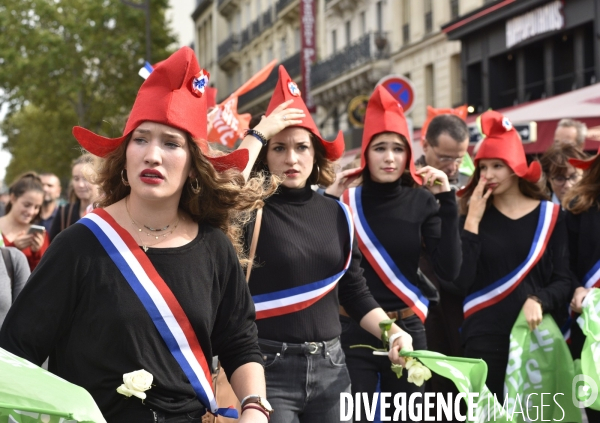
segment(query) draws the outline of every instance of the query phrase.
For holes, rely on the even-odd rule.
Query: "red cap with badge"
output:
[[[157,64],[140,88],[128,119],[122,136],[118,138],[108,138],[100,136],[84,128],[77,126],[73,128],[73,134],[82,147],[96,156],[103,157],[116,149],[143,122],[149,121],[167,125],[188,132],[201,150],[217,171],[232,169],[243,170],[248,162],[248,151],[244,149],[235,151],[227,155],[213,157],[209,156],[210,151],[207,141],[207,97],[205,93],[208,84],[209,72],[200,68],[192,48],[183,47],[165,60]]]
[[[390,94],[384,86],[378,85],[371,96],[368,103],[365,116],[365,123],[362,140],[361,151],[361,164],[360,169],[348,176],[355,175],[363,171],[367,165],[366,158],[366,152],[370,143],[375,135],[387,132],[396,133],[402,135],[407,141],[409,152],[410,153],[408,159],[410,172],[412,177],[418,184],[422,184],[422,180],[421,176],[417,174],[413,158],[413,153],[410,139],[411,139],[408,127],[401,104]]]
[[[267,116],[271,114],[274,109],[284,102],[289,100],[293,100],[292,104],[288,107],[302,109],[305,115],[301,124],[294,126],[303,128],[308,130],[320,140],[326,151],[326,158],[331,161],[336,161],[341,157],[345,149],[345,145],[342,131],[340,131],[334,141],[328,141],[321,137],[316,125],[303,100],[299,88],[289,75],[284,66],[279,65],[279,79],[272,96],[266,112]]]
[[[513,171],[518,176],[530,182],[535,183],[539,181],[542,173],[540,163],[535,161],[528,166],[521,138],[509,119],[496,111],[486,111],[479,118],[479,122],[482,134],[485,137],[476,155],[474,162],[476,167],[480,159],[499,159],[504,161]],[[457,196],[462,196],[470,186],[468,185],[457,192]]]

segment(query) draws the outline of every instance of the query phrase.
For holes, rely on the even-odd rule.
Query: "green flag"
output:
[[[465,400],[467,407],[466,421],[472,423],[495,421],[505,423],[507,422],[505,410],[500,406],[485,384],[487,373],[487,365],[483,360],[449,356],[429,351],[402,351],[402,356],[412,357],[416,358],[432,371],[453,381],[460,393],[465,394]]]
[[[509,359],[505,379],[505,389],[507,393],[507,401],[510,412],[511,421],[516,422],[551,420],[565,422],[581,422],[581,411],[573,402],[572,387],[575,371],[572,357],[560,330],[550,315],[544,315],[542,322],[534,331],[530,330],[522,310],[513,327],[510,337]]]
[[[33,423],[37,422],[50,423],[70,423],[74,422],[107,423],[91,396],[85,389],[70,383],[35,365],[0,348],[0,423]]]
[[[600,410],[600,399],[598,395],[598,388],[600,385],[600,289],[592,289],[587,295],[584,301],[583,306],[582,315],[576,320],[586,337],[581,354],[581,372],[584,377],[579,378],[582,383],[576,391],[576,396],[578,400],[582,402],[581,407],[585,406],[596,410]]]

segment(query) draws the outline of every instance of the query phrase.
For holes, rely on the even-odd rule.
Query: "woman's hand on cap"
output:
[[[256,125],[255,129],[264,135],[267,140],[268,140],[278,133],[289,126],[300,125],[306,115],[302,109],[292,108],[287,107],[292,104],[293,100],[288,100],[277,107],[267,116],[263,116],[261,121]]]

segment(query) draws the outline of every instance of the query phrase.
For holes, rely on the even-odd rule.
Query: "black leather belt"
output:
[[[329,341],[319,341],[299,343],[289,343],[260,339],[258,341],[261,352],[266,352],[286,354],[305,355],[312,355],[321,354],[325,351],[329,350],[339,342],[339,336]]]

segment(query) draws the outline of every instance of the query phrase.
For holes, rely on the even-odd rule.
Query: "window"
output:
[[[251,23],[251,9],[250,2],[246,2],[245,5],[245,23],[244,27],[248,27]]]
[[[300,51],[301,45],[301,40],[300,27],[296,27],[294,30],[294,52],[296,52]]]
[[[435,107],[435,103],[434,92],[435,88],[434,85],[434,69],[432,64],[425,67],[425,107],[428,105]]]
[[[455,54],[450,59],[450,75],[451,103],[453,107],[462,104],[462,74],[461,61],[460,54]]]
[[[451,19],[453,20],[458,18],[460,13],[459,12],[459,1],[457,0],[450,0],[450,7]]]
[[[408,44],[410,41],[410,0],[403,0],[402,9],[402,34],[403,44]]]
[[[337,51],[337,35],[336,30],[334,30],[331,32],[332,38],[332,52],[334,55]]]
[[[360,14],[360,25],[361,35],[365,35],[367,31],[366,26],[366,12],[364,11],[363,10]]]
[[[425,16],[424,14],[425,22],[425,33],[428,34],[432,32],[433,30],[432,8],[432,0],[425,0],[424,2],[424,6]]]
[[[376,9],[377,29],[379,32],[383,31],[383,5],[382,1],[378,1],[376,5]]]
[[[349,46],[351,43],[351,22],[349,19],[345,24],[345,30],[346,46]]]
[[[286,59],[287,57],[287,44],[286,37],[283,37],[280,42],[280,61],[282,61]]]

